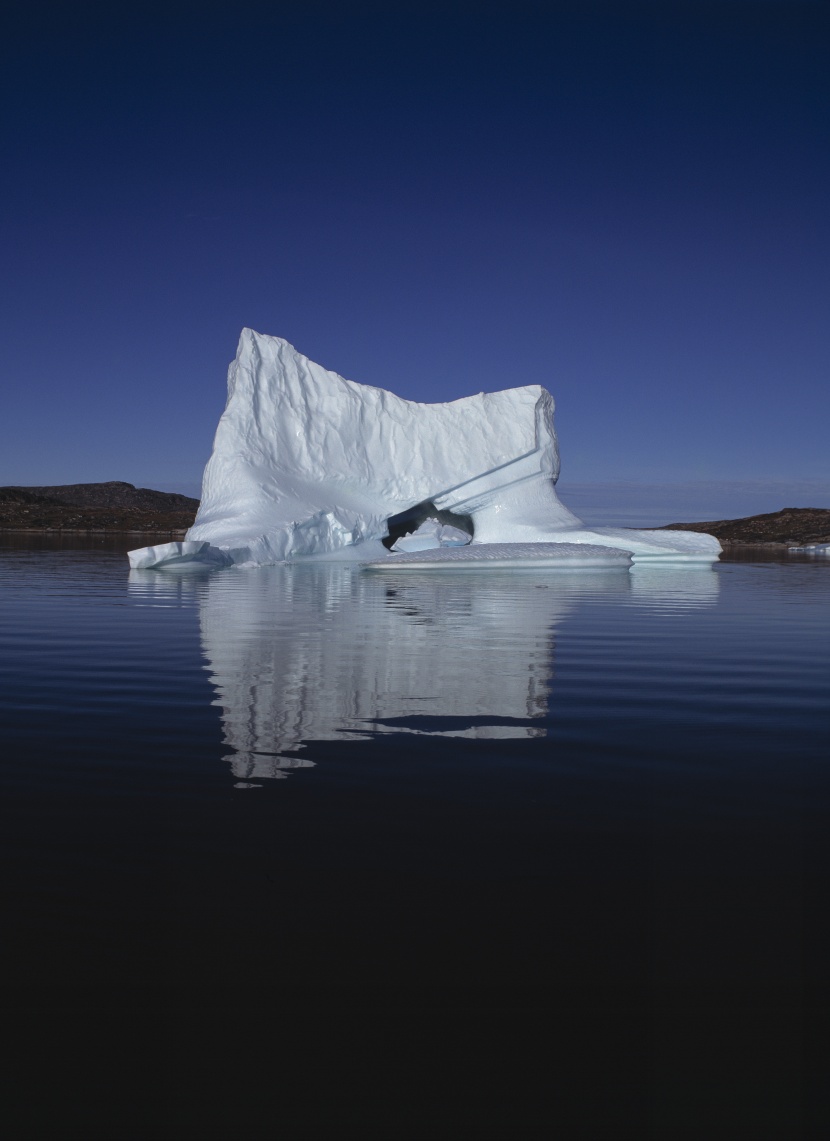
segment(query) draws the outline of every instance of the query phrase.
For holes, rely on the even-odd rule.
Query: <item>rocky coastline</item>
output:
[[[100,483],[35,487],[0,486],[0,531],[39,535],[50,534],[163,534],[168,533],[172,539],[180,538],[193,523],[199,504],[198,500],[184,495],[139,488],[124,481]]]
[[[0,531],[39,535],[58,534],[168,534],[173,539],[182,538],[195,519],[200,500],[183,495],[140,488],[122,481],[99,483],[34,487],[11,486],[0,487]],[[683,530],[713,534],[726,549],[767,547],[772,549],[830,542],[830,508],[785,508],[779,511],[737,519],[672,523],[653,530]]]
[[[826,543],[830,542],[830,509],[814,508],[785,508],[780,511],[756,515],[739,519],[669,524],[656,530],[684,530],[708,533],[716,537],[724,548],[757,547],[782,548]]]

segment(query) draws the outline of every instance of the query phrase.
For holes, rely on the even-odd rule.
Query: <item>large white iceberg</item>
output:
[[[203,561],[261,565],[321,556],[373,561],[401,558],[387,550],[396,531],[402,536],[430,518],[468,532],[476,544],[579,543],[631,552],[634,558],[716,559],[722,548],[714,537],[693,532],[641,531],[618,528],[587,529],[558,499],[554,487],[560,470],[551,394],[537,384],[437,404],[423,404],[402,399],[385,390],[351,382],[309,360],[284,340],[244,329],[228,377],[228,398],[204,475],[201,505],[186,542],[204,544]],[[170,561],[163,545],[129,553],[133,567],[162,566]],[[180,545],[170,544],[170,556],[182,561]]]

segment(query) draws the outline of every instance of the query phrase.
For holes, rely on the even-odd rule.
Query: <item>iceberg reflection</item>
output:
[[[175,574],[161,574],[151,569],[131,569],[128,578],[128,589],[133,601],[143,606],[151,607],[192,606],[200,591],[213,572],[210,567],[204,567],[185,575]]]
[[[239,780],[286,777],[288,770],[312,764],[301,756],[303,741],[354,738],[370,732],[409,732],[470,737],[544,737],[553,675],[554,629],[586,591],[629,593],[629,576],[617,573],[586,575],[458,575],[447,581],[428,574],[391,582],[343,566],[267,566],[241,573],[220,572],[209,579],[199,595],[202,644],[223,713],[223,729],[233,773]]]
[[[685,610],[703,608],[716,605],[720,587],[719,575],[714,564],[697,563],[664,565],[643,563],[635,563],[630,572],[632,602],[651,608]]]
[[[367,574],[344,564],[298,564],[181,576],[143,570],[130,572],[129,591],[142,606],[198,607],[202,648],[222,719],[228,761],[240,787],[257,787],[249,781],[284,778],[291,770],[314,765],[303,754],[304,743],[394,733],[474,738],[529,738],[546,736],[550,725],[556,626],[576,608],[602,601],[667,613],[696,611],[717,604],[720,576],[713,567],[635,565],[629,573],[501,572],[437,575],[426,572],[390,577]]]

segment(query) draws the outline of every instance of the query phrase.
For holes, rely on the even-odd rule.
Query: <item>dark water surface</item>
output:
[[[220,1002],[238,1018],[219,1054],[229,1061],[256,1021],[269,1067],[296,1055],[283,1016],[313,1032],[315,1063],[334,1040],[340,1065],[358,1027],[375,1026],[380,1052],[394,1055],[412,1018],[433,1052],[454,1035],[459,1059],[487,1047],[468,1089],[480,1111],[496,1110],[499,1073],[519,1055],[530,1088],[553,1100],[591,1074],[580,1137],[806,1137],[813,1063],[807,1046],[821,965],[817,947],[827,879],[818,853],[827,815],[830,688],[830,560],[737,561],[697,570],[634,567],[633,571],[374,576],[341,567],[281,567],[198,575],[127,571],[123,550],[14,547],[8,537],[0,550],[0,661],[9,977],[33,1023],[60,1009],[120,1009],[129,998],[151,1015],[158,1036],[147,1063],[184,1074],[198,1037],[212,1041]],[[183,1135],[172,1109],[164,1136]]]

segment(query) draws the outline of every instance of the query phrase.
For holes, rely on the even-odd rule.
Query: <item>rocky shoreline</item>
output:
[[[25,535],[144,534],[167,535],[172,539],[181,539],[195,519],[200,500],[175,493],[160,492],[119,481],[103,483],[31,487],[9,486],[0,488],[0,531]],[[779,511],[739,519],[675,523],[652,529],[697,531],[714,535],[725,548],[768,548],[772,550],[830,542],[830,508],[785,508]]]
[[[198,500],[176,493],[168,493],[135,487],[128,483],[116,481],[108,483],[68,485],[41,487],[0,487],[0,530],[32,535],[55,534],[169,534],[171,538],[180,538],[193,523],[199,504]]]
[[[716,537],[725,548],[740,547],[755,547],[784,548],[826,543],[830,542],[830,509],[812,508],[785,508],[780,511],[731,520],[708,521],[696,523],[673,523],[656,530],[684,530],[708,533]]]

